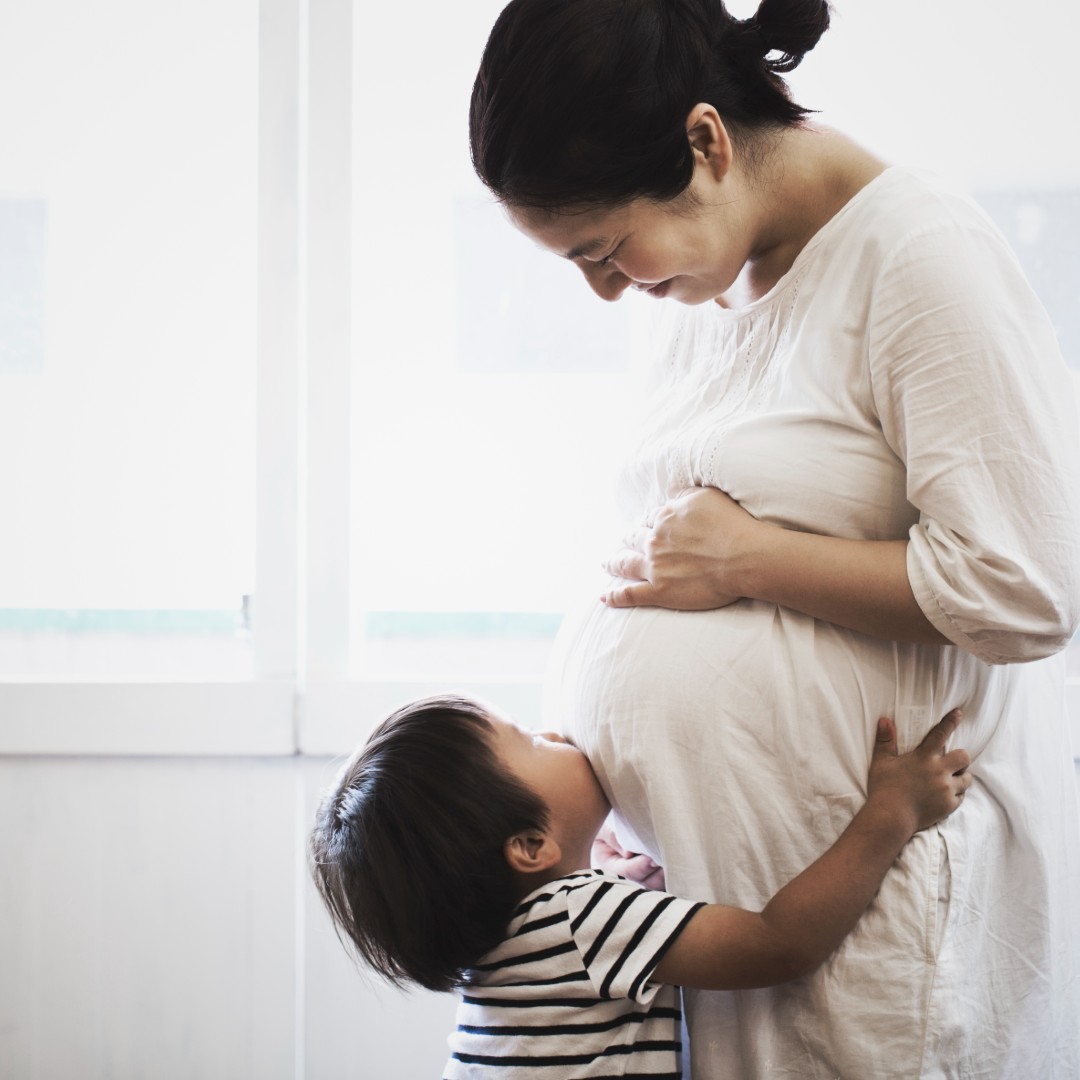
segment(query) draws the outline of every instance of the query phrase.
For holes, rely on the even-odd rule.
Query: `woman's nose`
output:
[[[611,302],[618,300],[630,284],[630,278],[614,267],[606,267],[593,263],[582,263],[581,269],[590,287],[601,299]]]
[[[542,737],[547,741],[559,743],[566,743],[568,741],[564,735],[558,732],[542,732]]]

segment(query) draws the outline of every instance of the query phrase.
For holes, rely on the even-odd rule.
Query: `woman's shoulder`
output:
[[[826,311],[828,319],[834,317],[829,303],[821,310],[819,300],[840,295],[852,310],[860,296],[868,303],[885,274],[927,260],[938,263],[1013,265],[1015,259],[999,230],[968,193],[947,179],[925,170],[897,165],[887,167],[866,183],[807,243],[783,277],[762,298],[739,309],[707,304],[671,311],[656,326],[659,353],[666,359],[659,372],[669,379],[694,366],[693,359],[700,354],[719,355],[736,339],[751,337],[757,342],[765,325],[777,334],[797,312]]]
[[[870,181],[845,205],[800,254],[788,276],[798,282],[807,302],[822,292],[831,296],[839,289],[851,300],[858,294],[869,299],[882,283],[895,279],[904,280],[909,268],[915,274],[934,267],[967,267],[979,279],[984,272],[1011,279],[1015,276],[1015,257],[997,226],[968,193],[947,179],[930,172],[904,166],[890,166]]]
[[[926,233],[961,234],[972,230],[997,234],[997,230],[986,213],[962,187],[946,178],[925,170],[901,166],[890,166],[868,183],[833,219],[835,242],[869,244],[887,252],[911,237]]]

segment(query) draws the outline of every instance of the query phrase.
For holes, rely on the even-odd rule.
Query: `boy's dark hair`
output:
[[[492,746],[493,728],[482,706],[465,698],[438,696],[407,705],[388,717],[344,768],[320,805],[309,847],[314,880],[339,932],[352,942],[363,961],[396,985],[412,981],[432,990],[446,990],[462,985],[467,969],[503,939],[520,892],[503,850],[505,841],[520,830],[547,828],[549,814],[542,799],[500,765]]]
[[[828,0],[763,0],[753,18],[739,21],[728,14],[721,0],[510,0],[491,31],[473,87],[470,112],[471,159],[480,178],[501,201],[512,206],[556,209],[622,203],[638,197],[667,201],[679,195],[691,182],[694,160],[684,125],[690,110],[701,101],[712,104],[736,138],[741,133],[797,126],[809,112],[792,100],[781,74],[794,69],[830,24]]]

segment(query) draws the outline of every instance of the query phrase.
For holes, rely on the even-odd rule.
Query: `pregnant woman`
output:
[[[792,69],[828,27],[826,3],[767,0],[751,20],[733,20],[717,0],[513,0],[494,26],[473,91],[471,133],[474,166],[523,233],[578,266],[597,295],[614,301],[629,287],[680,303],[621,495],[634,527],[609,567],[616,579],[608,596],[567,627],[548,703],[591,759],[620,816],[620,842],[663,863],[672,892],[754,908],[830,845],[861,804],[878,715],[895,716],[903,749],[914,747],[938,717],[960,704],[976,782],[959,813],[909,844],[855,933],[816,975],[773,990],[687,995],[694,1078],[1074,1078],[1080,1075],[1080,842],[1075,784],[1063,709],[1063,649],[1078,624],[1080,582],[1077,423],[1071,385],[1049,324],[1000,235],[971,202],[924,175],[883,163],[841,134],[810,123],[778,74]]]

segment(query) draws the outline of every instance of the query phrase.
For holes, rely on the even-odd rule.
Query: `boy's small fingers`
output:
[[[875,746],[875,753],[897,753],[895,726],[889,717],[880,717],[877,723]]]
[[[957,708],[950,711],[929,731],[922,741],[921,746],[942,751],[945,743],[955,730],[963,715],[961,710]]]
[[[948,770],[955,775],[963,774],[971,764],[970,754],[964,748],[958,748],[944,755],[943,763]]]

